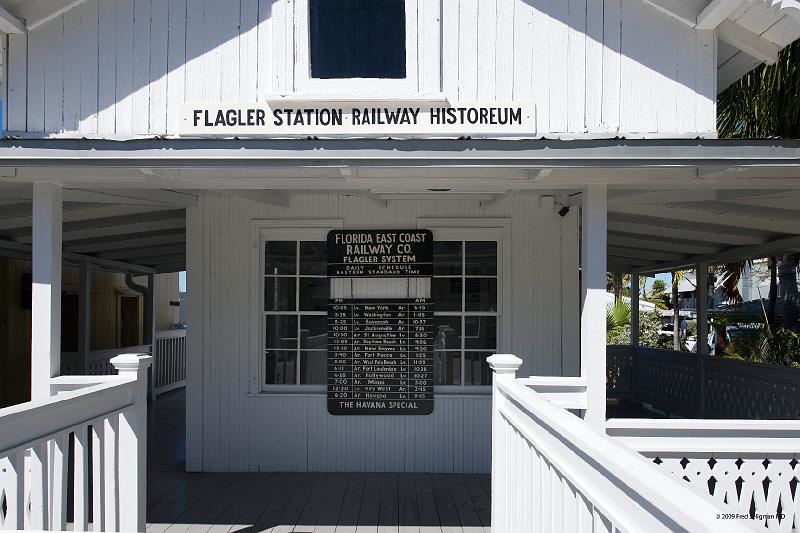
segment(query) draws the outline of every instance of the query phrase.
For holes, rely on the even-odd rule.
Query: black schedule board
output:
[[[429,230],[418,230],[336,230],[329,232],[327,241],[328,267],[328,277],[428,277],[433,275],[433,236]]]
[[[414,299],[332,299],[328,305],[328,412],[334,415],[424,415],[432,413],[434,373],[432,352],[435,338],[432,302],[426,298]]]

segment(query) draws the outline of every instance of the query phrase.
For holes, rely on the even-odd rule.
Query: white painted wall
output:
[[[450,101],[533,100],[537,110],[537,136],[596,135],[662,136],[715,134],[716,42],[714,31],[696,31],[637,0],[442,0],[441,11],[435,0],[407,0],[417,2],[416,40],[419,64],[414,94],[443,92]],[[302,0],[88,0],[31,33],[8,36],[7,131],[18,132],[111,136],[175,134],[178,106],[180,102],[263,101],[270,95],[295,93],[298,85],[293,19]]]
[[[463,389],[436,396],[434,415],[411,417],[334,417],[327,413],[324,392],[250,394],[252,375],[261,376],[250,360],[259,359],[260,343],[254,341],[251,329],[252,298],[262,298],[250,281],[252,250],[250,226],[252,220],[339,219],[344,228],[415,228],[423,218],[482,218],[510,220],[510,244],[509,305],[498,331],[510,331],[500,342],[499,349],[517,354],[525,361],[519,375],[576,375],[579,367],[578,341],[578,233],[576,208],[562,219],[552,208],[542,211],[537,195],[518,192],[483,208],[476,200],[396,200],[384,207],[368,198],[333,194],[292,194],[289,206],[279,207],[214,193],[201,197],[198,207],[188,209],[187,248],[188,319],[187,464],[190,470],[223,471],[317,470],[468,472],[488,472],[490,467],[490,388],[475,395]]]

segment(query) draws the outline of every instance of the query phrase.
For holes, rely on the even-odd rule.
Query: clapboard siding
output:
[[[537,109],[537,135],[628,134],[634,135],[713,134],[715,127],[716,39],[713,31],[695,31],[638,0],[442,0],[441,14],[437,2],[419,2],[416,46],[420,60],[418,90],[423,93],[443,92],[451,101],[533,100]],[[294,92],[293,0],[88,0],[25,36],[9,36],[8,48],[9,131],[111,136],[175,134],[177,106],[184,101],[264,101],[268,96]],[[432,53],[440,57],[440,61],[426,61]]]
[[[251,321],[252,298],[261,298],[249,282],[252,251],[249,228],[252,220],[340,219],[344,228],[413,228],[424,218],[484,218],[510,221],[510,278],[503,281],[511,290],[502,330],[510,331],[499,347],[524,358],[523,375],[575,375],[578,370],[578,355],[574,340],[578,338],[578,234],[576,209],[563,218],[552,210],[541,210],[537,194],[517,193],[483,208],[476,200],[396,200],[384,206],[365,197],[331,194],[291,194],[289,205],[280,207],[211,192],[200,199],[198,208],[189,208],[187,233],[188,277],[188,415],[187,464],[192,470],[225,471],[255,470],[489,472],[490,395],[437,394],[433,416],[332,417],[327,412],[324,394],[249,394],[260,382],[260,370],[250,362],[259,358],[260,346],[252,340]]]

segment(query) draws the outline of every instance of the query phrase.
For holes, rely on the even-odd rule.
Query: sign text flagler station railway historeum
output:
[[[317,104],[282,101],[278,102],[232,104],[208,103],[182,104],[180,108],[180,135],[296,136],[383,135],[505,135],[532,136],[536,132],[535,106],[529,102],[506,102],[434,103],[423,105],[378,105],[360,102],[344,103],[321,102]]]

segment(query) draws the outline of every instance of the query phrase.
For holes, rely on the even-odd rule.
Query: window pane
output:
[[[279,348],[288,348],[297,349],[297,317],[290,315],[267,315],[266,320],[266,349]]]
[[[264,283],[264,309],[267,311],[294,311],[296,304],[296,280],[292,277],[266,277]]]
[[[478,241],[474,242],[465,242],[465,271],[466,275],[494,276],[497,275],[497,243],[493,241]]]
[[[465,345],[466,349],[475,349],[496,350],[497,339],[496,331],[497,321],[496,317],[482,316],[467,316],[465,319]]]
[[[462,243],[458,241],[434,241],[433,249],[434,253],[433,259],[434,275],[450,275],[461,276],[462,272]]]
[[[462,307],[461,297],[462,283],[462,278],[433,278],[431,290],[435,311],[461,311]]]
[[[460,385],[461,381],[460,373],[461,355],[461,351],[452,351],[434,350],[434,363],[435,383],[438,385]]]
[[[494,352],[490,351],[478,352],[473,352],[467,351],[465,354],[465,385],[490,385],[492,381],[492,373],[486,361],[487,357],[491,356]]]
[[[311,74],[313,78],[388,78],[401,79],[406,77],[405,26],[405,0],[309,0]]]
[[[327,350],[327,316],[323,315],[317,316],[300,316],[300,345],[301,349],[308,349]]]
[[[327,351],[300,351],[300,384],[323,384],[327,383]]]
[[[329,278],[301,278],[299,280],[299,299],[301,311],[326,311],[329,297]]]
[[[327,276],[327,250],[326,252],[327,242],[300,242],[300,275],[310,275]]]
[[[497,312],[497,278],[467,278],[465,281],[465,311]]]
[[[279,350],[268,350],[266,353],[266,373],[265,384],[295,384],[295,367],[297,355],[297,351]]]
[[[296,249],[297,245],[296,241],[267,241],[265,244],[265,275],[291,275],[296,273]]]
[[[434,349],[439,350],[461,350],[461,316],[435,316],[434,320],[436,327],[436,336],[434,345]]]

